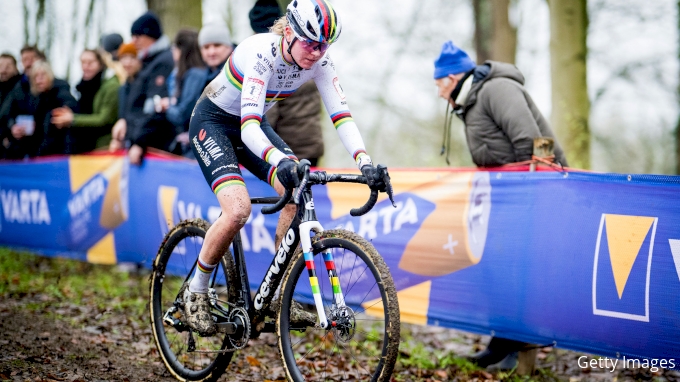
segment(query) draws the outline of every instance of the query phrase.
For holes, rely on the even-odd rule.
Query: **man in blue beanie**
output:
[[[566,158],[551,129],[524,87],[524,77],[514,65],[493,61],[487,61],[478,67],[464,51],[449,41],[443,45],[440,55],[435,61],[434,79],[439,91],[439,96],[447,100],[453,108],[453,112],[464,122],[466,138],[474,163],[480,167],[495,167],[510,163],[519,162],[532,159],[533,149],[533,139],[539,137],[550,137],[555,139],[555,162],[567,166]],[[467,358],[481,367],[485,367],[496,364],[496,368],[505,370],[514,368],[517,363],[517,352],[527,348],[527,343],[493,336],[486,349]]]
[[[533,139],[539,137],[549,137],[555,139],[555,162],[567,167],[566,158],[551,129],[524,87],[524,78],[520,71],[512,64],[490,61],[478,66],[471,59],[466,52],[449,41],[444,43],[440,55],[434,62],[434,78],[439,91],[439,96],[447,100],[464,123],[467,142],[474,163],[480,167],[495,167],[510,163],[520,162],[532,159],[533,147]]]
[[[157,16],[152,12],[148,12],[136,19],[131,28],[132,41],[138,53],[138,57],[142,62],[142,68],[131,83],[122,99],[121,109],[125,118],[125,124],[117,124],[112,133],[115,138],[120,140],[124,137],[129,149],[128,153],[131,163],[140,164],[143,156],[149,146],[164,150],[168,149],[175,136],[173,125],[167,121],[164,113],[157,112],[158,108],[154,99],[168,97],[166,80],[174,68],[174,63],[170,47],[170,41],[162,32],[161,24]]]

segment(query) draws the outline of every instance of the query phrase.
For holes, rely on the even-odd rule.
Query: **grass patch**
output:
[[[44,311],[55,306],[54,303],[81,305],[86,303],[91,306],[96,306],[99,310],[126,314],[132,320],[138,321],[145,320],[148,294],[148,283],[141,277],[118,271],[115,266],[105,265],[95,265],[85,262],[62,258],[44,257],[0,247],[0,297],[13,299],[30,298],[24,305],[27,309]],[[60,317],[58,313],[48,311],[45,313]]]

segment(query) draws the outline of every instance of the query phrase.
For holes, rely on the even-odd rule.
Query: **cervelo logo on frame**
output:
[[[294,230],[290,228],[283,239],[277,252],[276,256],[269,269],[262,284],[261,285],[254,300],[254,306],[256,310],[261,310],[263,306],[264,300],[269,294],[272,291],[270,286],[273,275],[279,275],[283,270],[281,267],[285,262],[289,252],[296,238]]]
[[[592,306],[594,315],[604,316],[637,321],[649,322],[649,298],[651,265],[658,217],[637,216],[609,214],[603,213],[601,217],[594,256],[592,291]]]

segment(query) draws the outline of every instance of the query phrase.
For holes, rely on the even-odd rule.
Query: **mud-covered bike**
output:
[[[248,341],[265,332],[275,332],[286,376],[291,381],[318,380],[348,380],[389,381],[397,358],[400,338],[400,316],[396,290],[388,268],[372,244],[353,232],[342,229],[324,230],[316,218],[311,186],[333,182],[367,183],[365,176],[349,174],[327,174],[322,171],[309,172],[309,162],[302,160],[299,167],[300,184],[293,198],[297,206],[297,213],[286,233],[259,287],[252,297],[241,238],[237,234],[230,252],[226,253],[212,276],[209,291],[212,317],[218,328],[217,335],[202,338],[186,324],[183,312],[183,289],[193,274],[209,222],[200,219],[186,220],[174,227],[165,237],[154,262],[150,283],[150,315],[153,335],[160,355],[168,369],[177,379],[193,381],[215,380],[221,376],[229,364],[235,351],[246,348]],[[264,215],[280,211],[290,200],[293,192],[287,189],[281,198],[251,198],[252,204],[274,204],[260,209]],[[378,191],[373,189],[366,205],[349,211],[354,216],[365,214],[376,204]],[[378,165],[378,175],[389,185],[388,169]],[[390,185],[386,190],[394,205]]]

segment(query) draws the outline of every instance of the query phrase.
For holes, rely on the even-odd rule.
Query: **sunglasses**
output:
[[[310,53],[314,51],[320,51],[321,55],[322,53],[323,55],[330,46],[330,44],[318,42],[310,40],[297,40],[299,41],[302,48],[306,51]]]

